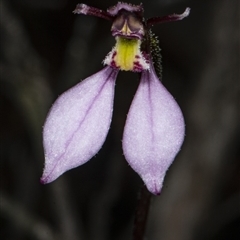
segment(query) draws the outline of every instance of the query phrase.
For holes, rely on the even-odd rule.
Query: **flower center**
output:
[[[104,64],[120,69],[120,70],[129,71],[141,72],[141,71],[149,69],[149,64],[148,62],[143,55],[140,49],[141,41],[140,39],[134,38],[125,38],[117,35],[116,40],[116,44],[114,48],[112,50],[107,56],[104,61]]]

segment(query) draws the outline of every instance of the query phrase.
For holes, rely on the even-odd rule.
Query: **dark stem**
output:
[[[141,188],[137,208],[135,214],[134,224],[133,233],[133,240],[143,240],[147,222],[147,220],[151,198],[152,194],[148,191],[145,185],[144,184]]]

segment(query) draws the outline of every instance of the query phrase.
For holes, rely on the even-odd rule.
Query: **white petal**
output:
[[[123,140],[123,149],[126,159],[130,165],[141,177],[145,183],[149,191],[155,194],[159,194],[161,190],[166,171],[173,161],[176,155],[179,151],[184,139],[185,126],[182,113],[178,105],[172,96],[161,83],[157,77],[153,69],[151,67],[150,71],[142,71],[141,81],[130,108],[127,118],[124,131]]]
[[[89,77],[67,91],[60,96],[53,105],[46,120],[43,133],[44,140],[45,160],[45,166],[41,182],[44,183],[49,183],[57,178],[66,171],[83,164],[89,160],[99,151],[105,140],[110,126],[112,116],[114,92],[115,81],[117,75],[117,71],[110,67],[105,67],[103,70]]]

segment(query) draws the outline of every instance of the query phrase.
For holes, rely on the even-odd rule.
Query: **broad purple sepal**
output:
[[[48,183],[53,181],[66,171],[83,164],[92,158],[101,148],[106,138],[111,123],[113,106],[114,90],[115,82],[118,71],[110,67],[105,67],[104,69],[81,82],[64,93],[59,97],[53,105],[50,111],[44,126],[43,136],[45,155],[45,166],[41,182],[44,183]]]
[[[149,71],[143,71],[142,74],[140,84],[132,103],[127,117],[123,137],[123,149],[126,159],[132,168],[141,176],[149,191],[155,194],[160,194],[166,172],[179,151],[184,139],[185,129],[184,119],[181,111],[178,105],[172,96],[161,83],[157,77],[152,66]]]
[[[107,11],[110,15],[115,16],[119,13],[120,9],[121,11],[122,9],[127,11],[128,12],[133,12],[138,15],[142,15],[142,14],[144,10],[142,4],[138,5],[129,4],[129,3],[118,2],[117,4],[107,9]]]

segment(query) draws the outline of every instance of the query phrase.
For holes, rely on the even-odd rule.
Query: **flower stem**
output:
[[[141,188],[140,192],[140,196],[139,196],[137,208],[135,214],[134,224],[133,233],[133,240],[143,240],[147,222],[148,213],[152,195],[147,189],[145,185],[144,184]]]

